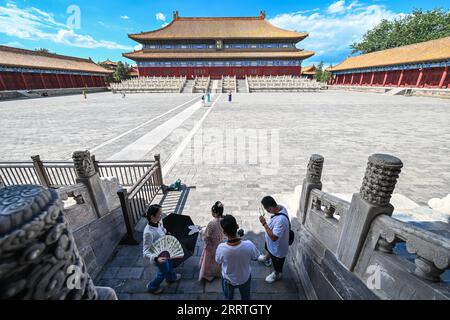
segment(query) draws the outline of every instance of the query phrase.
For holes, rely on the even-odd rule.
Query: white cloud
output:
[[[121,19],[125,20],[129,20],[130,19],[129,16],[123,15],[125,16],[121,16]]]
[[[138,51],[143,49],[143,45],[141,44],[136,44],[138,45],[134,46],[134,51]]]
[[[68,28],[65,24],[57,22],[50,13],[45,12],[39,9],[31,7],[23,9],[12,3],[8,3],[4,6],[0,6],[0,33],[21,39],[32,40],[36,41],[43,40],[48,40],[57,43],[62,43],[69,46],[84,48],[103,48],[115,50],[132,50],[133,47],[121,45],[112,41],[98,40],[89,35],[83,35],[75,33],[75,31]]]
[[[328,7],[327,12],[332,14],[333,13],[342,13],[346,11],[344,4],[345,6],[345,0],[341,0],[332,4]]]
[[[291,30],[309,33],[309,37],[300,42],[298,46],[307,50],[315,51],[315,55],[303,64],[310,64],[323,60],[327,66],[329,63],[334,65],[346,58],[351,52],[350,45],[360,40],[365,32],[372,28],[384,19],[391,19],[405,15],[401,13],[395,13],[380,5],[374,5],[364,6],[355,1],[345,8],[344,0],[342,4],[345,10],[344,14],[329,13],[329,6],[324,12],[320,11],[308,14],[296,13],[288,13],[280,14],[268,20],[273,24],[279,27]]]
[[[163,13],[159,12],[160,13],[156,13],[156,20],[159,21],[166,21],[166,17]]]

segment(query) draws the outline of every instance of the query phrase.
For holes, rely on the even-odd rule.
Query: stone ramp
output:
[[[210,282],[198,282],[200,256],[203,248],[203,241],[199,240],[194,255],[175,270],[182,275],[182,279],[177,283],[168,284],[164,281],[162,285],[166,288],[162,295],[147,294],[146,284],[153,279],[156,273],[156,267],[147,263],[142,256],[142,243],[136,246],[122,245],[118,246],[113,257],[103,270],[95,282],[96,285],[112,287],[116,292],[119,300],[222,300],[223,297],[220,278]],[[286,269],[283,275],[283,279],[273,284],[267,284],[263,279],[273,270],[253,261],[252,266],[252,300],[302,300],[306,299],[302,289],[298,288],[294,280],[293,272],[286,263]],[[259,248],[263,248],[263,235],[248,234],[245,238],[253,240]],[[240,299],[239,291],[235,291],[235,300]]]
[[[385,93],[387,95],[400,95],[404,94],[407,89],[403,88],[394,88],[390,90]]]

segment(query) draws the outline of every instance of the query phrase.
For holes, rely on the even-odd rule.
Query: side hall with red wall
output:
[[[45,89],[79,88],[84,88],[105,87],[107,86],[104,75],[86,75],[68,74],[46,73],[33,73],[11,72],[0,72],[0,91],[9,90],[22,90]]]
[[[343,74],[335,74],[330,81],[331,85],[373,86],[394,87],[406,87],[429,88],[449,88],[450,82],[450,77],[449,66],[445,67],[440,67],[420,69],[400,70],[396,70],[372,72],[347,73]]]

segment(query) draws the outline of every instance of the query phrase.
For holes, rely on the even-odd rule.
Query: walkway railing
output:
[[[41,185],[48,188],[59,188],[76,184],[76,174],[73,162],[67,161],[42,161],[39,155],[32,157],[32,162],[0,162],[0,180],[6,186],[30,184],[37,185]],[[110,161],[100,162],[95,160],[95,156],[92,157],[95,169],[101,177],[108,177],[112,176],[116,177],[121,185],[125,187],[131,187],[147,172],[154,166],[155,161]]]
[[[127,232],[126,237],[122,240],[122,244],[139,244],[134,234],[134,228],[139,221],[144,215],[148,207],[162,188],[163,182],[161,164],[159,155],[156,155],[154,164],[149,169],[129,190],[122,188],[118,193],[125,221]]]

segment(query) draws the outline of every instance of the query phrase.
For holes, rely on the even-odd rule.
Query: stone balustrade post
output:
[[[99,299],[118,300],[114,290],[110,288],[95,287],[92,280],[87,272],[84,262],[78,251],[73,235],[69,228],[64,215],[62,202],[56,190],[48,189],[41,186],[29,185],[19,185],[0,189],[0,300],[92,300]]]
[[[160,154],[156,154],[155,156],[154,154],[154,159],[158,164],[158,173],[159,181],[162,187],[163,185],[163,181],[162,166],[161,161]]]
[[[99,218],[109,213],[108,205],[106,197],[103,190],[101,186],[100,176],[98,172],[96,172],[94,163],[89,151],[75,151],[72,156],[74,163],[76,174],[77,175],[76,182],[84,184],[87,188],[92,201],[94,207]]]
[[[303,180],[302,191],[299,208],[298,217],[303,225],[305,223],[307,208],[311,191],[315,189],[323,190],[322,189],[321,177],[323,168],[324,158],[323,156],[317,154],[313,154],[310,158],[308,165],[305,179]]]
[[[378,215],[385,214],[391,216],[393,212],[394,208],[390,203],[390,199],[395,188],[396,183],[403,166],[401,160],[393,156],[382,154],[375,154],[370,156],[360,192],[356,194],[354,194],[348,212],[343,216],[342,227],[337,249],[337,257],[349,270],[353,271],[372,222]]]
[[[33,166],[37,175],[38,179],[42,186],[46,187],[50,187],[51,186],[51,182],[44,167],[43,163],[41,160],[39,155],[36,155],[31,157],[31,158],[33,162]]]

